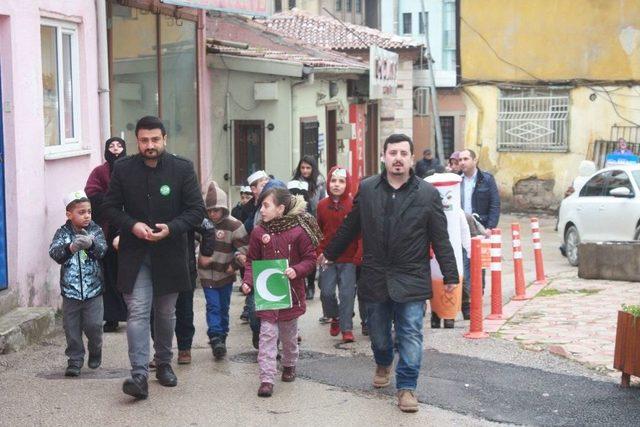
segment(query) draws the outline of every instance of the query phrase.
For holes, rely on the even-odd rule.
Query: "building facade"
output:
[[[479,152],[480,167],[495,174],[505,204],[519,210],[539,209],[552,210],[557,208],[564,192],[576,176],[580,160],[594,159],[595,146],[602,140],[609,140],[621,129],[631,136],[640,126],[640,4],[635,1],[578,0],[570,2],[547,0],[513,2],[508,0],[462,0],[460,9],[461,83],[464,88],[467,116],[464,145]]]
[[[344,22],[380,29],[381,23],[381,5],[382,1],[378,0],[273,0],[273,13],[279,13],[293,10],[295,8],[317,15],[332,16]]]
[[[453,0],[424,1],[424,15],[421,1],[395,0],[382,3],[382,30],[411,38],[420,43],[425,43],[425,36],[428,40],[433,64],[433,71],[438,103],[444,150],[443,157],[448,158],[452,152],[460,150],[464,146],[465,106],[461,91],[457,86],[458,68],[457,29],[457,1]],[[424,56],[414,63],[413,82],[414,110],[413,123],[416,151],[420,154],[426,147],[435,148],[435,133],[433,127],[429,86],[431,78],[428,68],[428,59]]]

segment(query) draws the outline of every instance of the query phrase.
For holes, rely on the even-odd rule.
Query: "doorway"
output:
[[[234,185],[244,185],[248,176],[257,171],[265,169],[265,125],[263,120],[234,120],[234,162],[235,166],[234,181]]]
[[[370,176],[378,173],[379,163],[379,158],[378,147],[379,143],[378,120],[378,103],[370,103],[367,105],[366,120],[366,130],[365,153],[365,176]]]

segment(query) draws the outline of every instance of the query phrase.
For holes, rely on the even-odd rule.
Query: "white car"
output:
[[[623,241],[640,240],[640,164],[605,167],[590,176],[581,188],[562,201],[559,212],[558,232],[563,240],[564,244],[561,250],[571,265],[577,266],[579,262],[578,246],[580,242],[607,241]]]

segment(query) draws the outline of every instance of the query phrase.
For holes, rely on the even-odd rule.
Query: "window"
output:
[[[429,13],[425,11],[423,15],[423,13],[419,13],[419,33],[422,34],[428,33],[428,29]]]
[[[277,12],[282,12],[282,0],[275,0],[274,3],[274,10],[277,14]]]
[[[346,0],[346,10],[347,12],[351,12],[352,10],[352,0]]]
[[[568,148],[569,90],[543,89],[501,90],[499,95],[498,116],[498,151],[559,152],[567,152]]]
[[[579,197],[591,197],[602,196],[605,184],[606,178],[606,173],[600,173],[589,180],[583,187],[580,192]]]
[[[429,97],[430,89],[427,87],[419,87],[414,90],[414,95],[413,99],[414,103],[414,113],[419,116],[425,116],[429,115],[429,103],[430,99]]]
[[[336,0],[335,5],[335,11],[338,12],[342,11],[342,0]]]
[[[615,170],[610,172],[605,193],[606,196],[610,196],[610,191],[616,188],[622,187],[630,189],[631,194],[633,194],[634,190],[628,175],[623,171],[619,170]]]
[[[110,51],[111,95],[111,125],[113,134],[122,137],[128,142],[135,141],[134,129],[137,119],[147,115],[157,115],[163,120],[168,133],[167,150],[193,161],[197,169],[199,161],[197,61],[196,50],[196,22],[120,5],[117,0],[112,0],[110,6],[111,12]]]
[[[44,21],[41,27],[41,50],[45,146],[48,151],[56,151],[80,148],[80,131],[79,70],[77,28],[75,24],[69,24],[52,21]]]
[[[310,117],[300,118],[300,125],[301,157],[303,156],[310,155],[317,159],[318,158],[319,128],[319,123],[316,116]]]
[[[412,14],[410,13],[403,13],[403,33],[406,34],[411,34],[412,32]]]
[[[234,122],[234,185],[245,185],[245,181],[248,176],[257,171],[264,169],[265,161],[265,142],[264,121],[260,120],[235,120]]]
[[[362,0],[355,0],[355,12],[358,13],[362,13]]]
[[[288,0],[288,9],[290,10],[296,7],[296,0]]]
[[[456,25],[455,0],[445,0],[443,6],[443,50],[442,69],[452,71],[456,70]]]
[[[454,151],[455,137],[455,118],[452,116],[441,116],[440,119],[442,137],[444,154],[443,158],[448,159]]]

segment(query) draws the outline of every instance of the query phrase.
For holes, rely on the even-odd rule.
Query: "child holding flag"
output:
[[[302,197],[291,195],[287,189],[273,187],[262,194],[259,203],[262,222],[254,228],[251,234],[245,270],[244,282],[241,289],[245,294],[256,292],[257,314],[261,321],[258,360],[261,384],[258,390],[258,397],[268,397],[272,395],[276,371],[277,343],[279,339],[282,344],[282,381],[291,382],[295,380],[295,366],[298,358],[297,319],[306,311],[305,296],[305,278],[315,266],[316,258],[315,248],[322,239],[322,235],[314,218],[306,212],[306,204]],[[269,290],[266,285],[266,279],[259,280],[267,270],[272,271],[281,263],[286,263],[287,267],[277,274],[268,274],[267,278],[271,276],[287,276],[290,287],[290,293],[280,290],[276,292],[275,285]],[[285,300],[290,297],[290,308],[267,310],[260,310],[258,300],[279,301]],[[263,271],[254,277],[256,266],[251,263],[261,260],[274,260],[273,267]]]

